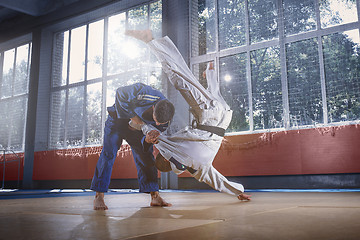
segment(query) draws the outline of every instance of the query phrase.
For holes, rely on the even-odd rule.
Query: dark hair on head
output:
[[[165,99],[160,101],[155,104],[154,113],[155,116],[157,121],[160,123],[165,123],[169,121],[173,118],[175,112],[175,108],[173,104],[169,101]]]
[[[155,159],[155,165],[158,170],[162,172],[168,172],[172,170],[171,167],[170,162],[165,159],[160,153],[158,153]]]

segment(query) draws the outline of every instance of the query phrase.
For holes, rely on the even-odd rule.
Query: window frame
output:
[[[328,116],[325,76],[322,37],[328,35],[345,32],[351,30],[356,30],[360,32],[360,0],[356,0],[358,18],[356,22],[341,24],[324,28],[321,28],[320,12],[319,5],[321,0],[314,0],[316,20],[316,29],[286,36],[285,32],[283,4],[283,0],[275,0],[277,4],[277,14],[278,30],[279,34],[278,38],[272,39],[251,44],[250,39],[249,7],[248,0],[245,0],[245,13],[246,17],[245,24],[245,32],[246,44],[241,46],[234,47],[226,49],[219,49],[219,21],[218,12],[219,0],[215,0],[215,20],[216,24],[215,39],[216,51],[200,55],[194,56],[193,52],[194,44],[191,34],[189,35],[190,48],[189,52],[191,70],[194,70],[194,66],[213,60],[217,69],[218,78],[220,79],[220,72],[218,68],[220,60],[220,58],[245,53],[247,56],[247,63],[246,67],[248,88],[249,118],[250,130],[227,133],[227,135],[233,135],[257,133],[272,131],[278,131],[300,129],[312,128],[353,124],[359,124],[360,120],[337,122],[329,123]],[[289,110],[289,98],[286,60],[286,44],[310,39],[315,37],[318,42],[318,50],[320,73],[322,106],[323,114],[323,122],[315,125],[302,125],[291,128]],[[252,91],[250,57],[250,52],[261,49],[270,47],[280,47],[280,64],[283,107],[284,128],[275,128],[256,130],[254,128],[253,101]],[[197,2],[197,0],[189,0],[189,17],[190,21],[198,16],[197,8],[193,6],[193,2]],[[192,32],[191,25],[190,27],[190,33]]]
[[[25,119],[22,134],[22,138],[21,149],[14,149],[14,146],[12,146],[12,128],[8,129],[8,141],[6,149],[2,150],[12,150],[16,152],[25,152],[26,123],[28,106],[30,74],[31,61],[32,47],[32,34],[27,34],[22,36],[21,36],[6,42],[0,43],[0,94],[2,90],[3,70],[4,64],[4,52],[14,49],[14,56],[13,69],[11,88],[11,95],[3,98],[0,96],[0,102],[7,102],[18,99],[24,99],[26,102],[25,106],[24,119]],[[27,88],[25,92],[18,94],[14,94],[14,83],[16,75],[15,73],[16,67],[17,49],[28,44],[27,61]]]
[[[150,20],[151,4],[158,2],[164,2],[161,0],[150,0],[145,1],[137,1],[137,3],[132,3],[131,1],[127,1],[119,3],[115,3],[108,6],[80,16],[75,17],[66,21],[54,25],[46,30],[51,31],[53,44],[52,49],[56,49],[56,34],[63,33],[69,30],[67,65],[67,71],[66,84],[58,86],[53,86],[53,70],[51,67],[51,79],[49,100],[50,98],[49,118],[48,145],[48,149],[58,149],[77,148],[97,146],[102,145],[103,133],[107,112],[106,108],[111,105],[105,101],[107,101],[107,85],[109,81],[117,79],[128,72],[111,74],[107,72],[108,58],[107,43],[108,45],[108,34],[109,18],[110,18],[119,14],[125,14],[126,24],[127,25],[129,17],[129,11],[147,5],[147,27],[151,24]],[[76,87],[83,88],[83,107],[82,111],[83,115],[82,134],[81,145],[75,146],[68,146],[67,140],[68,124],[68,108],[69,90]],[[101,94],[102,94],[101,105],[101,125],[100,129],[101,133],[101,137],[96,144],[88,144],[86,139],[87,133],[87,122],[88,116],[86,115],[88,98],[87,89],[89,85],[101,83],[102,87]],[[71,38],[71,30],[85,26],[85,58],[84,60],[85,66],[84,78],[81,82],[69,83],[69,69]],[[87,79],[88,56],[89,40],[89,25],[98,21],[103,21],[104,26],[103,31],[102,62],[102,76],[92,79]],[[62,144],[57,147],[55,142],[54,145],[51,135],[51,125],[52,113],[51,108],[53,105],[53,94],[60,93],[61,91],[65,91],[65,101],[64,138]],[[51,61],[53,61],[53,50],[51,54]]]

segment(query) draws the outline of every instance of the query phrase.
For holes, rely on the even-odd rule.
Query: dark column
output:
[[[33,31],[32,38],[32,46],[31,63],[29,83],[28,107],[27,112],[26,124],[25,145],[24,163],[23,182],[22,187],[25,189],[29,189],[33,188],[33,166],[34,158],[35,136],[36,122],[37,102],[38,88],[39,76],[40,58],[41,36],[41,31],[37,29]]]
[[[177,47],[187,63],[189,63],[189,46],[190,48],[189,39],[189,1],[179,0],[163,0],[163,35],[169,37],[174,43]],[[170,101],[174,103],[176,110],[173,122],[172,123],[178,130],[184,126],[184,116],[189,116],[188,105],[181,95],[178,92],[169,82],[168,85],[167,95]],[[172,172],[166,173],[161,173],[161,189],[178,189],[178,178],[176,174]],[[182,119],[178,121],[177,119]]]

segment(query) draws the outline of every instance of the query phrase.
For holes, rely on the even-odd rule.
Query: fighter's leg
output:
[[[155,162],[153,154],[153,149],[152,145],[145,149],[141,142],[142,136],[143,136],[141,131],[133,131],[132,134],[127,136],[126,140],[131,147],[134,160],[137,169],[139,188],[139,192],[150,193],[151,195],[151,201],[150,206],[172,206],[164,200],[160,197],[159,193],[158,178],[157,179],[158,174],[157,170],[155,166]]]
[[[148,144],[147,143],[145,147],[142,143],[142,139],[144,135],[143,135],[141,131],[134,131],[128,130],[132,131],[127,134],[125,139],[131,147],[132,152],[138,175],[139,189],[140,192],[147,192],[158,191],[159,189],[157,178],[157,171],[154,162],[154,158],[152,154],[153,150],[152,145]]]
[[[113,165],[118,151],[121,145],[123,139],[120,132],[118,126],[120,124],[110,117],[109,116],[105,124],[104,133],[104,137],[103,148],[96,166],[90,189],[97,192],[94,201],[94,210],[107,210],[104,200],[104,193],[107,192],[110,182],[112,170]]]

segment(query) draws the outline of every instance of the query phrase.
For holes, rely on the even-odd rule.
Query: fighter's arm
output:
[[[244,189],[243,185],[228,180],[212,166],[209,166],[198,169],[194,174],[191,175],[199,181],[207,184],[214,189],[224,193],[226,193],[237,196],[239,200],[250,200],[251,195],[248,195],[244,194]]]
[[[158,143],[158,139],[160,135],[160,131],[153,126],[148,124],[142,124],[141,127],[141,129],[144,135],[143,139],[141,141],[143,148],[144,151],[148,151],[149,148],[154,144]]]

